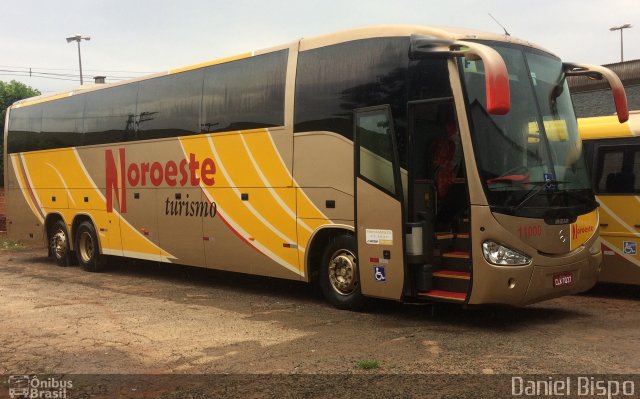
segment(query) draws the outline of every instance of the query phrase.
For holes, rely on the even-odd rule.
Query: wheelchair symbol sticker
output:
[[[385,268],[384,266],[374,266],[374,276],[377,282],[384,282],[386,281],[386,277]]]
[[[553,191],[557,190],[557,183],[553,174],[551,173],[544,173],[545,188],[549,191]]]
[[[628,255],[636,255],[637,253],[637,243],[634,241],[623,241],[623,254]]]

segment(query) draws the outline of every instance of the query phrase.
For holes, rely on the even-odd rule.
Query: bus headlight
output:
[[[485,259],[490,263],[496,265],[527,265],[531,263],[531,258],[515,250],[506,247],[493,241],[485,241],[482,246]]]

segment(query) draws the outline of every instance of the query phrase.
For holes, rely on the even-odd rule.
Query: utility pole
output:
[[[619,30],[620,32],[620,49],[621,59],[620,63],[624,61],[623,50],[623,30],[629,28],[633,26],[629,23],[625,23],[624,25],[612,27],[611,26],[610,31],[614,31]]]
[[[66,38],[67,43],[76,42],[77,42],[78,53],[79,65],[80,80],[80,84],[83,85],[83,79],[82,66],[81,57],[80,42],[83,40],[90,40],[90,36],[84,37],[80,34],[79,34],[74,35],[74,36]]]

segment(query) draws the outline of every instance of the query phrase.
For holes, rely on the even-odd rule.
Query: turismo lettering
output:
[[[217,206],[215,202],[201,201],[188,201],[171,200],[166,197],[165,204],[165,215],[170,216],[182,216],[215,217],[217,213]]]
[[[206,158],[201,161],[197,159],[195,154],[190,153],[188,159],[183,159],[178,162],[171,160],[164,163],[158,162],[126,163],[126,149],[121,147],[118,151],[119,158],[117,163],[112,150],[105,150],[106,186],[106,198],[107,212],[112,212],[114,195],[120,207],[120,212],[125,214],[127,209],[126,200],[126,187],[144,187],[150,184],[157,187],[165,183],[168,187],[187,186],[198,187],[201,183],[210,186],[215,184],[216,165],[212,159]]]

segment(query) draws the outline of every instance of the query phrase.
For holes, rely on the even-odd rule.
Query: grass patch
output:
[[[0,251],[8,251],[17,252],[22,251],[26,249],[26,246],[18,241],[11,240],[7,239],[0,239]]]
[[[379,365],[378,361],[374,360],[361,360],[356,362],[356,367],[359,369],[365,370],[369,370],[378,369]]]

